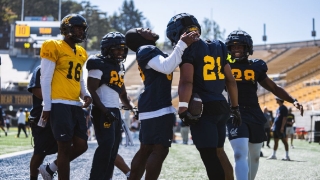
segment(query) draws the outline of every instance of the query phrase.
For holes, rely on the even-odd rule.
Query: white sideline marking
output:
[[[28,149],[30,150],[27,150],[16,152],[11,153],[2,155],[0,155],[0,159],[3,159],[16,156],[29,153],[33,152],[33,149]]]
[[[30,150],[25,150],[11,153],[0,155],[0,159],[3,159],[16,156],[29,153],[32,153],[34,149],[28,149]],[[91,141],[88,141],[88,145],[89,144],[97,143],[97,141],[95,140]]]

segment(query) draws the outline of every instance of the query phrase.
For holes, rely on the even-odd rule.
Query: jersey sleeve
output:
[[[137,53],[137,59],[139,63],[139,65],[141,68],[145,68],[149,61],[153,58],[158,55],[162,55],[161,54],[160,50],[157,47],[149,45],[147,46],[140,47],[138,52]]]
[[[182,61],[179,66],[180,68],[184,63],[188,63],[193,64],[194,60],[194,54],[195,54],[194,50],[193,46],[194,48],[194,43],[192,44],[187,48],[185,50],[182,56]]]
[[[43,44],[40,51],[40,57],[43,58],[47,59],[51,61],[56,62],[59,58],[59,52],[56,45],[55,40],[46,40]]]
[[[268,68],[266,63],[262,60],[254,60],[254,64],[257,71],[258,73],[259,71],[259,77],[258,75],[257,81],[260,82],[264,80],[267,76],[267,74]]]
[[[37,66],[33,72],[32,76],[28,85],[27,90],[31,93],[32,93],[32,89],[35,88],[41,88],[40,81],[40,66],[38,66],[38,68]]]
[[[228,55],[228,53],[226,45],[222,42],[220,41],[218,41],[220,45],[221,49],[222,56],[219,58],[221,58],[221,62],[220,66],[222,67],[220,71],[223,73],[224,73],[224,67],[227,63],[228,65],[228,59],[227,61]]]
[[[86,67],[88,70],[88,71],[96,69],[101,70],[103,63],[104,63],[103,60],[100,59],[94,55],[90,56],[88,60],[87,59]]]

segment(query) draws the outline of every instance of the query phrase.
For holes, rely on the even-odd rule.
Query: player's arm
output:
[[[80,83],[81,88],[80,91],[80,96],[82,100],[84,100],[83,108],[85,108],[89,106],[91,104],[92,100],[88,91],[85,85],[83,77],[83,71],[81,72]]]
[[[179,108],[178,113],[180,114],[188,109],[188,106],[186,105],[182,105],[182,103],[189,103],[192,94],[193,86],[193,82],[194,68],[192,64],[188,63],[184,63],[180,68],[180,79],[178,88],[179,102]]]
[[[293,114],[292,125],[296,122],[295,120],[295,116]]]
[[[198,35],[199,34],[195,32],[191,32],[187,34],[186,33],[182,34],[180,39],[174,49],[172,53],[167,57],[166,58],[160,55],[156,56],[153,58],[148,62],[148,66],[157,71],[165,74],[169,74],[173,72],[178,66],[181,62],[182,61],[181,57],[185,49],[194,42],[199,40]]]
[[[235,107],[239,105],[238,102],[238,91],[236,82],[234,76],[232,74],[231,69],[229,64],[226,64],[224,67],[225,81],[227,90],[230,97],[231,105],[233,107]]]
[[[283,133],[284,132],[284,128],[287,121],[287,117],[285,115],[282,120],[282,122],[280,132]]]
[[[119,96],[120,99],[123,105],[127,108],[132,111],[133,109],[133,105],[128,98],[128,97],[125,86],[124,84],[121,88],[121,92]]]
[[[32,88],[32,92],[34,96],[35,95],[37,98],[42,99],[42,93],[41,88]]]
[[[233,117],[233,119],[232,123],[236,126],[240,126],[242,122],[242,121],[239,109],[238,98],[238,91],[236,82],[234,77],[232,74],[231,69],[229,64],[226,64],[224,67],[225,81],[226,87],[230,98],[231,104],[231,113]]]
[[[302,117],[304,112],[303,107],[298,101],[291,96],[282,88],[276,84],[268,77],[265,78],[265,79],[259,82],[260,85],[266,89],[271,92],[278,97],[288,102],[293,103],[293,104],[296,108],[300,110],[300,113]]]
[[[54,62],[44,58],[42,58],[41,61],[41,76],[40,80],[41,84],[41,89],[43,100],[43,112],[42,117],[44,121],[47,121],[49,118],[50,113],[51,109],[51,85],[54,72],[56,64]]]
[[[103,104],[100,99],[100,98],[96,92],[96,91],[99,87],[100,79],[97,78],[97,76],[101,78],[102,72],[103,71],[97,70],[90,70],[89,72],[87,81],[88,89],[90,93],[93,100],[93,104],[101,110],[104,114],[107,113],[107,109]],[[92,75],[93,73],[98,74],[100,74],[95,76]]]

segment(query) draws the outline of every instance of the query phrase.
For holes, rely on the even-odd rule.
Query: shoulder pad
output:
[[[267,72],[268,70],[267,64],[262,60],[260,59],[250,59],[249,62],[251,64],[260,68],[261,68],[262,71]]]
[[[45,58],[50,60],[57,59],[56,54],[51,53],[51,52],[55,52],[57,48],[56,45],[55,41],[51,39],[49,40],[47,40],[42,44],[40,52],[40,56],[41,58]]]
[[[100,58],[96,55],[92,55],[88,58],[87,62],[86,67],[88,70],[89,71],[93,69],[101,69],[103,65],[105,62]]]
[[[155,46],[151,45],[145,45],[147,46],[143,46],[138,49],[137,54],[137,60],[140,62],[145,62],[147,64],[149,60],[150,60],[154,57],[158,55],[163,55],[161,56],[167,57],[167,55],[165,54],[159,49]]]

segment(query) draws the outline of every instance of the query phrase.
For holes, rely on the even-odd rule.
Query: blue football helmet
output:
[[[125,60],[127,56],[128,52],[128,48],[126,45],[125,41],[125,37],[122,33],[118,32],[110,32],[103,37],[100,44],[101,50],[101,54],[105,57],[114,61],[114,62],[119,63]],[[113,54],[112,50],[115,49],[119,49],[117,48],[122,48],[124,49],[124,53],[122,54],[122,58],[117,57]]]
[[[61,34],[65,36],[69,36],[75,43],[81,43],[87,40],[87,34],[88,26],[86,20],[84,17],[78,14],[69,14],[62,19],[60,26],[60,30]],[[79,36],[75,34],[73,29],[75,26],[79,26],[84,28],[84,33],[80,36]]]
[[[200,35],[201,33],[201,28],[197,20],[194,16],[187,13],[180,13],[171,18],[167,26],[166,33],[167,36],[170,41],[171,41],[172,45],[174,45],[179,41],[180,37],[184,32],[188,32],[188,28],[195,27],[197,27]]]
[[[229,54],[230,54],[232,59],[235,59],[239,61],[248,59],[248,56],[253,54],[253,42],[251,36],[246,32],[242,30],[236,30],[232,32],[228,35],[228,36],[225,43],[227,47]],[[234,45],[242,45],[245,47],[244,50],[244,56],[240,58],[234,58],[231,52],[231,46]]]

